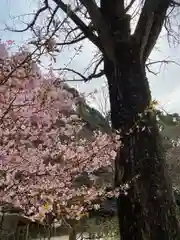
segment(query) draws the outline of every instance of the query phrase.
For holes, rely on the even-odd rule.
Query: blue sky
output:
[[[180,67],[174,64],[170,64],[163,68],[162,67],[160,74],[157,76],[147,73],[153,97],[158,100],[163,108],[170,112],[174,112],[175,111],[180,113]],[[4,41],[10,39],[15,41],[17,45],[20,45],[27,42],[25,41],[31,36],[30,33],[15,33],[4,31],[5,22],[10,26],[20,27],[20,22],[18,18],[14,19],[13,17],[25,14],[31,13],[35,8],[38,0],[1,0],[0,17],[0,38]],[[158,50],[154,50],[151,57],[154,61],[165,59],[179,60],[180,64],[180,46],[175,48],[170,48],[167,41],[165,37],[159,40],[157,44]],[[92,45],[86,40],[83,46],[83,52],[71,62],[71,64],[67,66],[83,72],[85,68],[91,59],[94,49]],[[81,82],[73,83],[69,83],[76,87],[87,95],[92,92],[96,89],[100,91],[103,83],[104,83],[104,79],[96,79],[86,84]],[[102,93],[98,93],[95,100],[89,99],[90,103],[95,106],[102,110],[105,108],[104,97],[105,96],[106,99],[108,95],[105,89]],[[73,56],[74,52],[71,50],[66,50],[59,55],[57,59],[57,66],[62,67],[68,63],[70,58]]]

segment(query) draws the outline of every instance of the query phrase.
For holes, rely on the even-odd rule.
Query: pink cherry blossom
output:
[[[16,41],[12,40],[8,40],[5,42],[9,45],[11,45]]]
[[[94,138],[90,140],[77,137],[83,126],[83,122],[77,114],[74,107],[78,102],[75,96],[68,91],[67,85],[63,84],[53,84],[58,80],[52,73],[46,74],[41,73],[38,66],[32,61],[23,64],[14,71],[15,68],[27,57],[28,53],[24,52],[18,53],[10,57],[6,53],[4,48],[4,61],[0,68],[0,80],[8,76],[8,79],[0,85],[0,168],[1,171],[0,180],[1,191],[0,194],[0,202],[9,202],[24,209],[24,214],[32,219],[37,219],[43,221],[47,213],[52,212],[55,217],[59,219],[64,218],[78,219],[86,214],[87,210],[93,207],[93,203],[101,200],[108,194],[103,186],[98,188],[94,183],[91,187],[81,186],[74,188],[73,183],[75,178],[85,171],[92,176],[95,169],[111,165],[116,155],[119,144],[116,140],[116,136],[112,136],[98,132],[94,132]],[[13,75],[8,75],[13,70]],[[117,195],[117,192],[111,193]]]

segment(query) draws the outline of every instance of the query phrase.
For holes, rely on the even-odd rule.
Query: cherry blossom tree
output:
[[[92,139],[89,140],[77,137],[79,132],[83,126],[83,122],[76,112],[77,105],[82,100],[80,95],[76,96],[69,92],[66,84],[57,77],[51,72],[43,74],[36,63],[29,57],[28,52],[24,50],[13,55],[9,54],[5,45],[1,43],[0,48],[0,157],[0,203],[10,203],[23,209],[25,215],[34,220],[38,220],[43,221],[48,214],[53,214],[54,218],[59,219],[63,218],[70,219],[79,219],[86,214],[89,209],[98,207],[97,203],[107,196],[117,195],[116,190],[107,192],[105,187],[98,187],[92,182],[90,187],[85,186],[73,187],[73,180],[83,172],[87,172],[89,177],[93,179],[93,171],[101,167],[111,165],[116,155],[119,143],[115,134],[110,135],[99,132],[94,132]]]

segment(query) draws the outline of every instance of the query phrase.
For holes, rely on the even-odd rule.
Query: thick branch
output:
[[[124,0],[101,0],[100,3],[101,8],[101,12],[105,20],[109,26],[111,31],[112,36],[113,35],[116,46],[122,41],[127,42],[129,39],[131,31],[130,28],[130,15],[126,14],[126,11],[129,9],[125,9],[124,2]]]
[[[164,1],[155,12],[154,17],[153,23],[151,29],[149,36],[148,41],[144,50],[144,54],[143,55],[144,62],[146,62],[146,61],[150,55],[155,45],[160,33],[162,29],[163,25],[166,15],[166,14],[169,4]]]
[[[67,14],[70,18],[79,28],[90,41],[98,47],[101,51],[103,50],[100,42],[98,37],[95,35],[93,33],[83,21],[71,10],[67,4],[65,4],[60,0],[53,0],[63,11],[63,12]]]
[[[142,9],[142,11],[138,22],[134,33],[134,36],[139,45],[140,51],[140,57],[142,61],[146,61],[150,54],[152,50],[161,31],[167,10],[170,4],[170,0],[146,0]]]
[[[114,48],[113,38],[112,37],[109,30],[108,26],[105,21],[97,5],[94,0],[80,0],[80,1],[86,8],[92,20],[92,22],[96,30],[99,34],[100,40],[104,50],[107,56],[113,61],[115,61]]]
[[[91,80],[95,78],[99,78],[103,76],[104,74],[104,70],[101,70],[97,73],[96,73],[98,66],[94,69],[93,73],[86,77],[82,74],[77,71],[73,70],[75,69],[67,68],[62,68],[54,69],[52,70],[64,71],[68,71],[73,73],[79,76],[81,78],[79,79],[72,79],[64,80],[65,82],[78,81],[76,82],[82,81],[86,82]]]
[[[131,1],[127,7],[125,8],[125,12],[128,12],[131,8],[135,2],[137,0],[131,0]]]
[[[119,18],[123,17],[124,11],[125,13],[124,4],[124,0],[101,0],[100,3],[101,8],[103,12],[103,15],[107,15],[108,18],[110,15],[110,19],[115,18]]]
[[[180,3],[176,1],[171,0],[170,3],[170,4],[172,7],[175,6],[180,6]]]

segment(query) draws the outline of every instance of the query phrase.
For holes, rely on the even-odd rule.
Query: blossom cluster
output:
[[[78,99],[67,89],[67,85],[61,81],[51,72],[43,74],[35,62],[29,58],[27,52],[20,52],[10,56],[7,51],[4,45],[0,43],[0,203],[7,202],[23,209],[25,215],[33,219],[43,220],[48,213],[53,213],[56,219],[65,218],[78,219],[85,214],[92,205],[93,202],[104,197],[108,194],[112,195],[112,192],[107,193],[104,187],[97,187],[93,184],[89,187],[85,186],[73,187],[73,180],[83,172],[87,172],[90,176],[98,168],[107,166],[112,164],[119,146],[115,136],[111,136],[100,132],[96,132],[91,140],[79,137],[79,133],[83,126],[83,122],[76,113],[75,109]],[[59,80],[59,84],[53,84]]]

